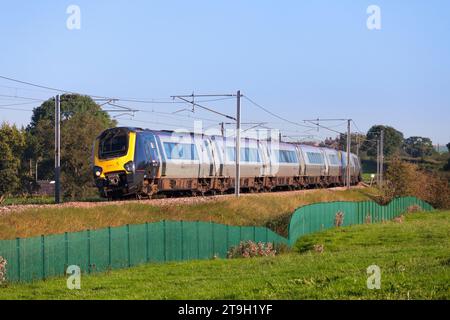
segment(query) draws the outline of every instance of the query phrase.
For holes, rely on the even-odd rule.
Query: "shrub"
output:
[[[252,241],[243,241],[238,245],[230,248],[227,254],[228,259],[237,258],[249,258],[256,257],[271,256],[275,256],[276,252],[274,248],[272,243],[268,243],[260,242],[256,243]]]
[[[6,270],[7,260],[0,256],[0,285],[6,282]]]
[[[344,215],[344,213],[340,211],[336,213],[334,223],[335,227],[339,227],[343,225]]]
[[[394,158],[391,162],[386,172],[386,183],[382,190],[381,202],[386,203],[396,197],[407,196],[414,196],[428,202],[435,208],[450,208],[450,189],[448,181],[442,177],[436,174],[430,173],[420,169],[417,165],[403,161],[398,158]]]

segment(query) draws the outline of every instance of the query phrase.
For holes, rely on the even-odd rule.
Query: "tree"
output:
[[[361,144],[366,140],[366,136],[362,134],[356,133],[351,133],[350,137],[351,141],[351,152],[356,154],[358,150],[358,145],[361,149]],[[346,150],[347,148],[347,134],[345,133],[343,134],[341,133],[338,138],[339,150]]]
[[[373,125],[369,130],[367,134],[367,139],[363,145],[361,149],[367,152],[367,155],[374,157],[377,155],[376,141],[378,141],[380,137],[381,130],[384,130],[384,146],[383,151],[384,155],[388,157],[396,154],[400,151],[403,144],[404,138],[403,133],[390,126],[378,125]]]
[[[24,131],[19,129],[14,125],[10,125],[6,123],[3,123],[0,128],[0,198],[2,198],[6,195],[19,192],[21,185],[21,163],[22,155],[25,145]]]
[[[406,153],[412,157],[417,158],[426,156],[430,156],[433,154],[434,148],[432,142],[429,138],[415,136],[407,138],[404,142],[403,147],[403,148]]]
[[[65,197],[72,198],[82,197],[86,195],[92,182],[91,169],[92,142],[99,133],[107,128],[115,126],[116,122],[89,97],[78,95],[68,94],[61,96],[61,176],[63,193]],[[39,161],[38,171],[40,179],[54,179],[54,113],[55,101],[52,97],[34,110],[31,122],[27,129],[27,155],[35,161]]]
[[[450,141],[446,146],[448,150],[449,153],[450,151]]]

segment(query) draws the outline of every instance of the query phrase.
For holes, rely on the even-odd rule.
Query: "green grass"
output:
[[[8,285],[0,290],[0,299],[450,299],[450,211],[408,214],[403,223],[388,222],[382,224],[362,225],[330,230],[304,237],[297,242],[294,251],[276,257],[266,258],[199,261],[145,265],[125,270],[118,270],[102,274],[82,276],[81,290],[70,291],[66,287],[66,278],[59,278],[27,284]],[[369,290],[366,286],[367,277],[366,268],[374,263],[381,268],[381,290]],[[309,250],[312,244],[324,244],[324,253],[319,253]]]
[[[25,205],[30,205],[51,204],[55,204],[54,196],[19,196],[17,197],[8,197],[0,204],[4,206]],[[76,200],[82,202],[98,202],[107,201],[107,200],[98,196],[94,196],[92,197],[87,197],[82,199]]]
[[[54,204],[54,197],[46,196],[31,196],[27,197],[9,197],[4,200],[1,205],[7,206],[16,205],[38,204]]]
[[[372,181],[372,177],[371,179],[372,174],[376,174],[374,173],[363,173],[362,176],[363,183],[364,182],[368,184]],[[374,181],[375,183],[375,178]]]
[[[166,205],[153,205],[146,203],[131,203],[123,202],[116,204],[105,203],[95,206],[88,203],[78,204],[74,206],[35,208],[26,209],[16,213],[8,213],[1,216],[0,223],[0,239],[13,239],[17,237],[23,238],[42,235],[81,231],[88,229],[92,230],[101,228],[160,221],[164,220],[207,221],[232,225],[267,226],[277,232],[286,236],[290,216],[296,208],[310,203],[332,201],[358,201],[369,200],[371,189],[356,189],[339,191],[323,189],[325,190],[310,190],[303,193],[275,193],[246,195],[237,200],[233,197],[228,197],[197,203],[181,203]]]

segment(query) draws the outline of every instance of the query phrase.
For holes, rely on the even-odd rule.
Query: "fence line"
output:
[[[230,247],[247,240],[284,244],[292,246],[298,238],[306,234],[333,227],[336,213],[341,212],[344,218],[343,225],[362,224],[369,215],[372,222],[392,219],[405,211],[412,206],[418,206],[423,210],[432,210],[431,206],[425,202],[413,197],[397,198],[385,207],[372,202],[334,202],[313,204],[298,208],[294,213],[290,221],[288,237],[287,239],[264,227],[223,225],[210,222],[166,221],[93,230],[10,240],[0,240],[0,255],[7,259],[7,280],[13,282],[29,281],[64,275],[68,265],[78,265],[83,272],[89,273],[129,267],[145,263],[202,259],[209,259],[215,257],[225,258]]]

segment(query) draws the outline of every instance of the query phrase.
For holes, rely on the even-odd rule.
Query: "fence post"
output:
[[[183,231],[184,226],[183,224],[183,220],[181,220],[180,223],[180,227],[181,231],[180,229],[181,241],[181,260],[184,260],[184,245],[183,236],[184,238]]]
[[[163,220],[163,240],[164,256],[164,261],[168,260],[167,259],[166,248],[167,250],[166,245],[166,220]]]
[[[108,230],[108,254],[109,252],[108,259],[108,263],[110,268],[112,268],[112,237],[111,228],[109,225]]]
[[[45,279],[45,239],[44,235],[41,235],[41,250],[42,256],[41,254],[42,260],[42,279]]]
[[[197,240],[197,259],[200,259],[200,238],[199,233],[200,235],[199,228],[199,221],[196,221],[196,230],[197,238],[196,236]]]
[[[90,231],[88,228],[87,233],[87,250],[88,266],[88,273],[91,273],[91,242],[90,235]]]
[[[131,254],[130,237],[130,229],[129,224],[126,225],[127,239],[127,251],[128,267],[131,267]]]
[[[146,261],[149,262],[149,232],[149,228],[148,223],[147,221],[145,225],[146,229],[145,227],[146,237],[145,236],[146,243]]]
[[[20,249],[20,238],[16,238],[16,248],[17,260],[18,278],[19,283],[21,280],[21,268]]]
[[[210,222],[211,232],[211,252],[212,250],[211,258],[214,257],[215,242],[214,239],[214,225],[211,220]]]
[[[227,253],[229,249],[230,248],[229,235],[229,225],[226,225],[226,243]]]
[[[64,234],[65,251],[65,267],[64,274],[68,267],[69,263],[69,259],[68,242],[68,234],[66,231]]]

